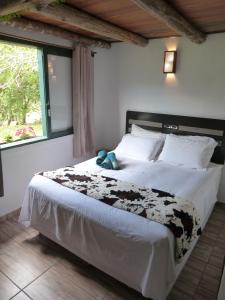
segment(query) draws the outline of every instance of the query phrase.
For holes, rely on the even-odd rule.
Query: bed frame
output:
[[[159,132],[166,133],[166,134],[171,133],[181,135],[195,135],[208,136],[213,138],[219,143],[215,150],[211,161],[220,164],[224,164],[225,158],[225,120],[203,118],[184,116],[162,114],[143,112],[131,111],[127,111],[126,116],[126,133],[130,133],[132,124],[135,124],[143,128]]]

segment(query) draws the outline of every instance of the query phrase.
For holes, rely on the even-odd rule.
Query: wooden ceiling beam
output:
[[[155,17],[159,19],[165,23],[172,29],[183,36],[185,36],[191,40],[192,41],[199,44],[204,42],[206,39],[206,34],[205,34],[199,30],[190,22],[184,17],[171,5],[165,1],[163,0],[130,0],[133,2],[138,6],[148,13],[155,16]]]
[[[110,49],[111,44],[103,40],[89,38],[63,29],[58,27],[46,24],[41,22],[28,20],[23,18],[13,18],[8,21],[2,21],[1,23],[9,26],[21,29],[27,31],[43,33],[59,37],[73,42],[73,44],[80,43],[78,44],[90,45],[94,47],[98,47]],[[21,13],[21,14],[32,8],[37,10],[45,8],[50,4],[57,1],[55,0],[4,0],[0,7],[0,17],[5,16]]]
[[[23,30],[24,31],[37,32],[43,34],[48,34],[54,36],[71,41],[73,45],[78,44],[82,44],[86,46],[90,46],[104,48],[108,49],[111,48],[111,44],[105,41],[96,39],[89,38],[63,29],[58,27],[40,22],[27,19],[23,18],[16,18],[16,19],[0,22],[3,24],[14,28]]]
[[[46,7],[42,7],[38,8],[35,6],[30,8],[29,11],[36,14],[49,19],[57,21],[59,23],[77,27],[78,28],[103,36],[116,40],[130,43],[141,46],[146,46],[149,40],[139,35],[121,28],[110,23],[102,20],[96,17],[72,7],[63,4],[57,5],[52,4]]]
[[[45,7],[51,3],[56,2],[56,0],[3,0],[0,7],[0,17],[15,14],[24,11],[25,11],[35,6],[40,7]]]

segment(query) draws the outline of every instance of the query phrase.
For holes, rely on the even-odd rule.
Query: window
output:
[[[72,50],[55,47],[49,47],[45,45],[40,45],[4,37],[0,37],[0,144],[2,149],[28,143],[66,135],[72,133],[72,86],[71,81],[72,75],[71,64]]]
[[[48,98],[47,108],[48,110],[48,124],[51,135],[53,137],[60,135],[63,135],[63,132],[71,131],[72,125],[72,84],[71,80],[72,76],[72,61],[71,56],[65,56],[65,52],[63,51],[57,54],[49,48],[46,52],[46,60],[48,63],[48,74],[47,78],[48,94],[47,98]]]
[[[72,95],[71,78],[72,74],[71,63],[71,59],[67,57],[58,57],[55,55],[48,54],[48,59],[49,81],[49,90],[51,113],[51,129],[53,133],[55,133],[63,130],[67,130],[72,127],[72,103],[71,101]],[[64,99],[64,101],[61,100]]]
[[[27,139],[33,137],[39,137],[43,136],[43,131],[41,111],[39,74],[39,69],[38,58],[40,53],[38,49],[34,47],[29,47],[10,43],[0,42],[0,124],[0,137],[1,143],[9,143],[15,141]]]

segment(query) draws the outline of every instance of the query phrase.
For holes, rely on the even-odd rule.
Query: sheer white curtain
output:
[[[73,116],[74,138],[74,158],[80,158],[85,157],[89,155],[94,154],[95,150],[94,127],[94,86],[93,88],[94,80],[94,66],[93,61],[92,52],[90,48],[81,46],[77,46],[73,52]]]

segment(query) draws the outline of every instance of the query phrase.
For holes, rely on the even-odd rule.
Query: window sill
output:
[[[51,140],[57,138],[63,137],[68,135],[72,135],[74,131],[70,130],[69,131],[56,134],[54,136],[50,137],[45,136],[41,137],[32,138],[20,141],[17,141],[5,144],[0,145],[0,150],[2,151],[24,146],[41,142]]]
[[[36,143],[42,141],[44,141],[48,139],[46,136],[42,136],[44,137],[37,137],[23,140],[19,141],[11,142],[12,143],[3,144],[1,145],[0,143],[0,147],[2,151],[13,148],[22,146],[31,144]]]

